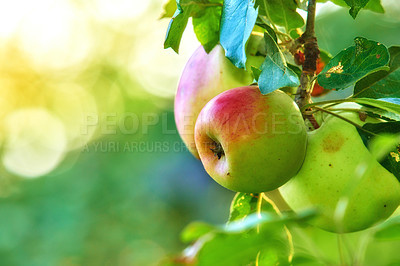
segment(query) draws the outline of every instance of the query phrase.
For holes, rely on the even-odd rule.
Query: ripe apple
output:
[[[212,178],[221,185],[231,190],[241,192],[260,192],[269,191],[277,188],[286,182],[298,172],[304,159],[306,148],[306,128],[301,114],[297,106],[290,97],[281,91],[275,91],[263,96],[257,86],[248,86],[231,89],[220,94],[207,103],[200,113],[195,126],[195,137],[197,149],[205,169]]]
[[[221,92],[237,87],[251,84],[253,80],[251,73],[243,69],[239,69],[232,64],[225,56],[224,49],[218,44],[208,55],[202,46],[197,49],[188,61],[183,71],[178,87],[175,99],[175,119],[178,131],[182,139],[190,151],[195,157],[199,158],[194,139],[194,126],[199,113],[206,103]],[[262,63],[265,57],[253,55],[254,49],[254,45],[250,45],[247,54],[247,70],[251,65],[259,67]],[[249,42],[255,39],[260,39],[256,36],[251,38]]]
[[[332,116],[328,116],[320,128],[308,133],[308,142],[305,160],[298,174],[279,189],[283,197],[291,208],[296,212],[309,208],[316,208],[321,214],[310,223],[327,231],[343,233],[363,230],[390,216],[400,204],[400,183],[395,176],[379,164],[365,146],[355,127],[351,124],[339,118]],[[360,125],[364,124],[356,113],[342,112],[340,114]]]

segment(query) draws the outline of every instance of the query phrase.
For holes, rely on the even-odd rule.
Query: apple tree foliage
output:
[[[301,40],[308,21],[300,15],[299,10],[307,10],[307,0],[170,0],[165,4],[162,18],[171,18],[165,38],[164,48],[171,48],[178,53],[182,36],[190,18],[197,38],[207,53],[220,43],[225,51],[225,55],[237,68],[246,68],[246,44],[253,31],[264,35],[264,42],[257,52],[266,58],[260,67],[251,66],[250,70],[262,93],[266,94],[285,87],[297,87],[301,85],[302,69],[297,56],[307,48]],[[237,193],[231,205],[230,216],[226,225],[217,226],[198,222],[191,223],[182,233],[182,241],[189,244],[181,256],[168,261],[172,265],[191,264],[206,265],[308,265],[321,262],[314,254],[295,246],[293,242],[291,228],[295,226],[300,227],[315,214],[312,210],[304,213],[281,213],[266,195]],[[354,102],[360,104],[363,114],[382,119],[382,123],[367,123],[358,129],[359,134],[371,153],[376,154],[378,161],[400,181],[400,147],[399,143],[400,121],[400,46],[387,47],[378,40],[372,40],[359,36],[354,36],[354,45],[347,48],[331,58],[328,51],[321,51],[320,56],[327,64],[314,79],[318,84],[331,93],[350,88],[354,91],[349,98],[324,101],[317,101],[301,106],[301,111],[305,112],[316,105],[329,112],[330,107],[345,102]],[[349,9],[349,13],[355,21],[360,10],[366,9],[379,13],[385,13],[380,0],[318,0],[317,2],[330,2]],[[389,241],[400,240],[400,217],[396,215],[373,229],[371,239],[385,240]]]

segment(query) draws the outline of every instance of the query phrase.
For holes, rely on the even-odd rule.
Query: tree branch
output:
[[[314,28],[315,28],[315,22],[316,0],[309,0],[308,2],[307,13],[306,30],[298,40],[298,42],[304,45],[304,50],[305,60],[302,69],[302,73],[300,79],[300,85],[297,92],[296,102],[300,109],[301,109],[306,105],[311,103],[311,94],[315,81],[316,63],[320,52],[318,46]],[[315,128],[319,127],[315,119],[312,115],[304,115],[304,119],[309,119]]]

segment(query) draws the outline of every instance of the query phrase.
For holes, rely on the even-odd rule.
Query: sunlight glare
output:
[[[21,22],[26,15],[29,12],[36,2],[27,0],[16,0],[10,1],[4,0],[0,0],[0,38],[8,38],[14,34],[17,30]]]
[[[106,0],[94,0],[94,3],[90,4],[94,6],[95,16],[101,20],[129,20],[130,18],[134,18],[143,14],[147,10],[150,5],[152,1],[132,0],[116,0],[112,1]]]
[[[9,114],[4,121],[4,134],[5,136],[3,156],[2,160],[5,167],[8,171],[17,175],[28,178],[35,178],[46,174],[53,170],[60,162],[64,157],[67,141],[64,126],[58,117],[44,109],[40,108],[27,108],[15,111]]]
[[[194,51],[200,45],[195,36],[191,23],[189,22],[184,34],[180,48],[179,54],[176,54],[171,48],[167,49],[163,49],[163,39],[158,36],[165,36],[165,32],[169,21],[166,19],[159,21],[154,19],[144,24],[152,23],[152,31],[148,31],[148,27],[142,29],[138,29],[139,38],[135,40],[137,48],[135,50],[129,66],[130,71],[138,80],[146,91],[154,95],[169,98],[174,96],[179,81],[180,75],[187,61]]]
[[[49,102],[51,102],[53,107],[52,110],[62,121],[65,126],[65,130],[68,141],[68,150],[73,150],[82,147],[90,141],[96,129],[96,127],[92,125],[88,125],[89,119],[87,119],[97,113],[97,107],[93,96],[80,86],[73,83],[60,84],[56,87],[52,87],[49,91],[50,97]],[[82,134],[82,128],[85,128],[85,134]]]
[[[82,63],[88,56],[92,48],[92,40],[85,17],[66,0],[53,1],[49,0],[35,1],[35,6],[22,21],[19,35],[21,48],[32,60],[37,66],[47,68],[54,68],[56,69],[68,67]]]

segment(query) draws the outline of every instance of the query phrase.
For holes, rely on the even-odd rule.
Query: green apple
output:
[[[179,134],[191,153],[196,157],[199,158],[194,139],[194,126],[199,113],[206,103],[221,92],[237,87],[248,85],[253,82],[253,78],[249,70],[251,65],[259,67],[262,64],[264,57],[256,55],[254,43],[257,43],[261,37],[253,36],[250,39],[247,51],[247,70],[236,68],[225,56],[224,49],[219,45],[215,46],[211,52],[207,54],[201,45],[191,57],[187,63],[181,77],[175,99],[174,114],[175,112],[175,120]]]
[[[221,185],[231,190],[241,192],[261,192],[274,190],[286,182],[298,172],[304,159],[306,150],[306,130],[302,116],[297,106],[289,96],[281,91],[275,91],[263,96],[257,86],[248,86],[229,90],[220,94],[207,103],[200,113],[195,126],[195,137],[197,149],[205,169],[212,178]]]
[[[390,216],[400,204],[400,183],[395,176],[379,164],[365,146],[355,127],[351,124],[334,116],[328,116],[320,128],[308,133],[308,141],[306,157],[302,167],[296,176],[279,189],[283,197],[291,208],[295,211],[299,211],[309,208],[316,208],[320,214],[311,223],[316,226],[328,231],[341,233],[358,231],[365,229]],[[338,112],[343,116],[360,125],[364,123],[359,117],[357,113]]]

